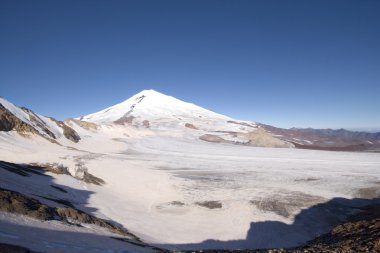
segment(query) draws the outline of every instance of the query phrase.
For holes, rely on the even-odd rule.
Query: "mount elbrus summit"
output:
[[[251,252],[380,252],[380,219],[379,215],[380,175],[380,133],[352,132],[348,130],[280,128],[259,123],[234,119],[160,93],[152,90],[144,90],[123,102],[89,115],[62,121],[41,115],[27,108],[17,106],[0,97],[0,252],[147,252],[200,250],[213,252],[247,250]]]

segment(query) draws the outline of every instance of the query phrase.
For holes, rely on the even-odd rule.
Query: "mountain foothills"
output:
[[[292,252],[352,252],[380,251],[380,216],[372,216],[378,210],[380,191],[380,133],[353,132],[342,129],[285,129],[254,122],[234,119],[160,93],[153,90],[145,90],[120,103],[92,114],[62,121],[41,115],[27,108],[17,106],[0,97],[0,252],[150,252],[200,250],[214,252],[222,249],[227,252],[239,249],[251,249],[255,252]]]

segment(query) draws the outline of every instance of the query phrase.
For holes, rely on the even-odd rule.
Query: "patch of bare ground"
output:
[[[174,201],[170,202],[170,205],[177,206],[184,206],[185,204],[183,202],[179,201]]]
[[[218,209],[222,208],[222,203],[219,201],[203,201],[199,202],[195,202],[196,205],[210,209]]]
[[[197,130],[198,128],[192,124],[190,123],[186,123],[185,126],[187,128],[193,129]]]
[[[144,127],[149,128],[150,126],[150,122],[148,120],[144,120],[142,123]]]
[[[66,122],[69,126],[70,124],[71,126],[72,122],[83,128],[87,130],[97,130],[98,127],[99,126],[94,123],[80,120],[74,119],[67,119],[69,120],[65,120],[65,124]]]
[[[54,207],[48,206],[35,199],[11,190],[0,188],[0,211],[2,211],[24,215],[41,220],[62,220],[80,224],[80,223],[93,224],[107,229],[112,232],[120,235],[127,236],[135,240],[139,240],[139,238],[132,234],[122,227],[113,224],[105,220],[96,217],[73,207]]]
[[[250,203],[260,210],[267,212],[273,212],[279,215],[287,218],[291,217],[297,213],[300,209],[308,207],[322,202],[326,200],[321,197],[307,194],[300,192],[279,192],[279,193],[260,199],[251,200]]]
[[[380,186],[371,186],[373,187],[368,187],[360,189],[359,189],[355,195],[358,197],[362,198],[369,199],[380,197]]]
[[[226,141],[222,138],[218,136],[210,134],[205,134],[201,136],[200,135],[199,139],[204,141],[218,143],[224,142]]]
[[[260,127],[256,130],[248,133],[242,133],[241,135],[244,139],[248,140],[250,145],[260,147],[267,147],[284,148],[288,148],[293,146],[293,145],[289,143],[274,137],[264,129]]]
[[[136,118],[133,116],[124,116],[115,121],[113,122],[116,124],[122,125],[127,124],[132,124],[134,119]]]

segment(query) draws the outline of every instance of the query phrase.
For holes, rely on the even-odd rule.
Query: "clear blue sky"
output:
[[[32,1],[0,0],[0,95],[18,105],[26,106],[41,114],[53,116],[60,119],[88,114],[122,101],[143,89],[153,89],[236,118],[251,120],[284,127],[323,127],[340,128],[380,127],[380,0],[346,0],[274,1],[270,0],[228,1],[185,0],[173,1],[120,1],[106,0],[102,1],[38,0]]]

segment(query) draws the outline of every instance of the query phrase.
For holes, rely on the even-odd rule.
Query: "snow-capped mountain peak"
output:
[[[143,90],[130,98],[120,103],[100,111],[80,118],[81,120],[99,123],[122,123],[129,122],[134,118],[142,120],[160,120],[167,119],[176,120],[184,118],[208,118],[212,119],[214,118],[227,120],[231,118],[226,116],[212,112],[196,105],[182,101],[176,98],[161,93],[154,90]]]

